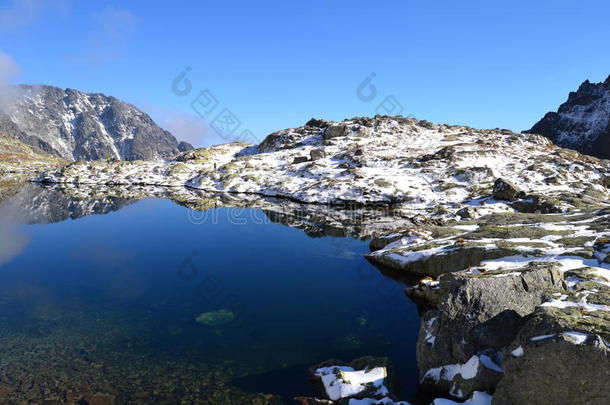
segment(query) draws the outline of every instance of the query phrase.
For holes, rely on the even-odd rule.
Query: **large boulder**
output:
[[[489,355],[482,354],[480,355],[473,355],[465,364],[450,364],[428,370],[421,380],[421,384],[420,388],[425,391],[448,393],[449,395],[458,399],[464,399],[472,395],[477,391],[493,391],[503,376],[503,370]]]
[[[329,122],[325,121],[326,120],[311,118],[305,125],[310,127],[317,128],[325,128],[329,126]]]
[[[610,316],[604,311],[589,312],[590,317],[583,317],[581,311],[576,308],[552,308],[542,307],[530,316],[507,353],[504,366],[505,375],[499,384],[494,396],[494,404],[505,405],[522,403],[533,404],[558,404],[562,403],[576,405],[610,403],[610,394],[608,383],[610,376],[610,350],[607,341],[602,337],[610,332]],[[551,389],[540,389],[547,386]],[[602,335],[594,332],[602,331]]]
[[[424,312],[433,309],[437,309],[440,302],[441,291],[439,287],[440,282],[435,280],[431,277],[425,277],[416,284],[405,288],[405,294],[418,305],[420,311]]]
[[[517,211],[524,213],[539,213],[544,214],[555,213],[559,213],[563,212],[560,202],[557,199],[549,198],[539,194],[529,194],[522,199],[514,202],[510,205]]]
[[[462,208],[456,212],[456,216],[457,216],[463,219],[476,219],[478,216],[476,209],[470,206],[469,206]]]
[[[473,243],[457,241],[453,244],[444,246],[434,243],[427,246],[408,247],[397,250],[377,251],[367,255],[366,258],[373,263],[393,271],[409,275],[426,276],[436,276],[478,265],[482,261],[494,259],[519,254],[519,250],[498,247],[490,248],[482,243],[474,242]],[[398,255],[405,258],[397,261]]]
[[[526,195],[522,191],[510,181],[503,179],[499,178],[495,180],[493,187],[492,197],[497,200],[503,200],[512,201],[518,198],[522,198]]]
[[[299,164],[304,163],[309,161],[309,158],[306,156],[295,156],[292,163],[295,164]]]
[[[349,133],[349,126],[344,123],[335,123],[337,124],[332,124],[325,129],[324,134],[324,139],[327,140],[334,138],[347,136]]]
[[[261,153],[265,153],[294,148],[294,147],[298,146],[302,136],[301,134],[289,129],[277,131],[270,134],[266,136],[264,140],[259,144],[258,151]],[[313,132],[316,129],[312,129]]]
[[[607,385],[610,375],[610,290],[608,284],[608,274],[603,269],[586,267],[565,272],[564,277],[569,290],[561,294],[553,294],[553,299],[543,304],[525,318],[525,322],[515,339],[505,350],[505,376],[498,387],[493,404],[529,403],[534,404],[559,403],[582,404],[610,403],[610,392]],[[540,386],[554,387],[553,389],[541,391]]]
[[[312,161],[323,159],[326,157],[326,153],[325,153],[324,149],[320,148],[316,149],[314,149],[310,151],[310,156]]]
[[[456,151],[455,147],[451,146],[447,146],[440,149],[434,153],[430,154],[423,155],[420,159],[421,162],[425,162],[433,160],[440,160],[451,161],[456,156]]]
[[[448,274],[440,278],[438,296],[438,310],[432,310],[425,313],[422,318],[417,348],[417,359],[422,379],[433,369],[449,365],[465,364],[472,360],[472,356],[484,354],[493,357],[505,347],[512,343],[524,322],[524,317],[534,311],[536,307],[549,298],[551,292],[563,289],[563,278],[558,266],[552,263],[538,263],[534,262],[521,269],[489,272],[484,274],[456,273]],[[476,379],[461,387],[463,396],[469,396],[468,390],[482,389],[481,383]],[[428,388],[441,393],[450,394],[447,383]]]
[[[385,248],[389,244],[398,240],[404,236],[400,233],[392,233],[392,234],[380,236],[372,239],[369,244],[369,249],[372,251],[376,251]]]

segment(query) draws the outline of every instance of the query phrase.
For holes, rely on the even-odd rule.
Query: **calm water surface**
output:
[[[0,254],[0,308],[2,340],[14,349],[3,349],[3,356],[20,355],[19,345],[53,347],[54,354],[62,358],[62,348],[82,344],[77,353],[100,374],[113,372],[120,377],[122,368],[119,358],[133,359],[141,370],[150,366],[190,364],[195,375],[200,365],[218,373],[231,368],[229,384],[242,391],[278,394],[287,400],[295,396],[313,394],[306,377],[308,367],[331,357],[348,360],[365,355],[388,356],[394,361],[401,382],[402,396],[407,400],[414,395],[416,377],[415,346],[419,322],[415,306],[405,298],[401,283],[385,277],[361,256],[368,251],[367,242],[351,238],[309,237],[303,231],[269,221],[262,211],[219,208],[196,214],[168,200],[148,198],[101,215],[87,215],[77,219],[63,219],[61,212],[28,220],[34,224],[23,225],[23,208],[5,204],[1,215],[0,242],[5,245]],[[220,310],[232,313],[234,318],[205,323],[195,321],[200,314]]]

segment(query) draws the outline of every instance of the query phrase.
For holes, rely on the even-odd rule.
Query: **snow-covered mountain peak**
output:
[[[14,98],[0,119],[0,128],[8,132],[18,130],[18,136],[22,141],[68,160],[96,160],[108,158],[123,160],[145,159],[150,160],[167,158],[177,153],[192,148],[187,143],[180,143],[168,132],[157,126],[149,116],[132,105],[110,96],[97,93],[86,93],[71,89],[61,89],[56,87],[43,85],[21,85],[14,88]]]
[[[587,154],[606,159],[610,158],[610,76],[602,83],[592,83],[588,80],[581,84],[577,91],[570,93],[567,101],[559,107],[558,112],[550,112],[527,132],[541,134],[547,137],[560,146],[571,148]]]

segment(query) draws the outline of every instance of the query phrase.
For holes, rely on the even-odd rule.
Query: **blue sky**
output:
[[[359,115],[374,115],[380,104],[390,96],[402,106],[402,114],[436,122],[462,124],[486,128],[528,129],[548,110],[555,110],[583,80],[602,81],[610,74],[610,54],[606,52],[610,33],[610,4],[602,1],[344,1],[334,0],[298,2],[272,1],[177,1],[172,3],[143,1],[90,2],[63,0],[0,0],[0,51],[19,67],[20,73],[11,77],[13,82],[47,84],[109,94],[131,102],[152,115],[162,125],[199,146],[221,141],[192,110],[191,101],[206,89],[217,101],[214,111],[202,114],[209,123],[224,109],[230,110],[241,123],[235,134],[249,128],[259,139],[275,130],[304,124],[311,116],[337,120]],[[188,66],[192,90],[187,96],[178,96],[171,91],[172,80]],[[357,88],[372,72],[375,97],[357,97]]]

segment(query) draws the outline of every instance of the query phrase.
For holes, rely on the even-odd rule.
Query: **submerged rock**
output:
[[[223,309],[221,309],[216,311],[208,312],[200,314],[196,319],[196,322],[202,324],[210,326],[216,326],[226,324],[231,322],[235,320],[235,316],[233,312]]]

